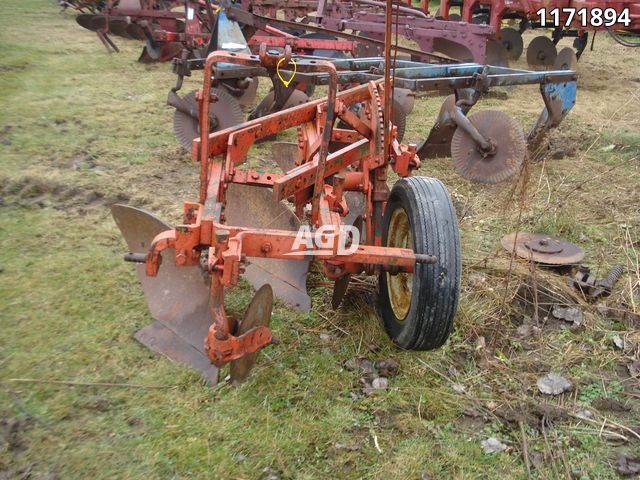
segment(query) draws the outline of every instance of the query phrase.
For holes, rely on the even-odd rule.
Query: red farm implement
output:
[[[443,18],[472,23],[486,23],[494,30],[507,50],[511,59],[515,60],[523,53],[524,43],[521,35],[527,28],[552,30],[551,38],[544,36],[537,36],[527,47],[527,61],[532,68],[573,68],[587,46],[589,32],[608,31],[615,40],[626,46],[639,46],[638,37],[640,33],[640,4],[635,0],[508,0],[441,0],[439,13]],[[574,50],[569,48],[557,52],[556,46],[561,39],[567,37],[574,37]],[[503,26],[503,21],[512,21],[518,24],[516,28]],[[452,7],[459,8],[459,14],[451,13]]]
[[[426,92],[433,96],[439,93],[446,96],[453,92],[455,96],[448,96],[444,102],[435,125],[431,130],[425,129],[424,138],[417,151],[421,159],[437,156],[452,156],[461,173],[474,180],[488,182],[502,181],[517,171],[521,158],[498,176],[485,175],[484,171],[478,175],[469,175],[460,151],[451,148],[454,132],[466,120],[465,116],[491,86],[510,85],[539,84],[545,107],[551,103],[551,97],[565,96],[560,112],[555,113],[553,123],[543,122],[544,128],[528,138],[528,143],[536,143],[543,133],[559,123],[573,105],[575,98],[575,74],[566,71],[539,73],[478,64],[422,63],[398,57],[393,63],[395,77],[392,122],[396,126],[399,142],[403,139],[407,115],[412,111],[415,95]],[[272,84],[271,91],[249,112],[248,121],[309,101],[307,93],[327,85],[326,76],[293,71],[287,67],[282,67],[280,77],[269,69],[230,64],[217,66],[213,71],[212,92],[217,98],[215,108],[210,109],[210,134],[238,124],[245,120],[240,106],[251,105],[256,93],[258,78],[263,77]],[[179,75],[176,85],[168,94],[168,104],[176,109],[174,116],[174,131],[185,149],[190,149],[192,141],[199,133],[199,114],[195,90],[182,97],[178,95],[184,77],[204,68],[204,59],[186,59],[174,60],[175,72]],[[385,64],[383,57],[356,58],[329,58],[337,70],[339,88],[344,89],[382,78]],[[351,48],[355,41],[304,39],[297,37],[262,37],[255,34],[252,38],[267,38],[262,47],[285,46],[304,51],[311,48],[340,44],[345,49]],[[238,24],[228,18],[225,10],[217,16],[219,36],[212,44],[225,45],[231,37],[235,45],[242,46],[243,39]],[[513,120],[506,120],[502,115],[502,121],[497,122],[506,132],[515,129]],[[282,76],[293,79],[286,86],[281,80]],[[295,56],[296,62],[313,57]],[[557,85],[566,80],[571,82],[562,88]],[[444,62],[449,60],[434,56],[435,61]],[[454,114],[460,106],[462,115]],[[525,155],[522,147],[517,157]],[[491,113],[494,120],[500,113]],[[495,165],[501,162],[484,162]]]
[[[88,30],[95,32],[108,50],[118,51],[117,47],[110,37],[112,35],[146,42],[140,58],[140,62],[166,61],[172,59],[185,48],[193,52],[201,52],[206,55],[207,45],[211,36],[215,7],[209,2],[182,0],[109,0],[101,2],[76,2],[72,5],[81,12],[76,18],[77,23]]]
[[[394,65],[387,50],[386,59],[322,59],[291,56],[290,46],[283,53],[270,54],[264,45],[258,55],[220,51],[211,52],[204,63],[204,83],[196,95],[199,136],[192,141],[192,159],[200,164],[200,186],[197,200],[184,204],[184,223],[172,228],[148,213],[131,207],[115,206],[112,212],[131,252],[125,258],[138,263],[138,273],[155,323],[139,331],[136,338],[153,350],[198,368],[214,383],[220,366],[229,363],[232,382],[245,380],[260,348],[275,342],[269,326],[274,295],[298,310],[311,307],[305,282],[310,260],[315,259],[334,285],[332,305],[338,307],[354,274],[376,275],[379,280],[379,305],[383,323],[392,341],[404,349],[432,349],[444,344],[450,332],[456,311],[460,277],[460,251],[456,215],[445,186],[434,178],[412,176],[421,166],[420,153],[425,157],[444,147],[456,153],[462,173],[481,181],[498,181],[516,170],[523,162],[525,139],[520,128],[502,113],[484,111],[466,118],[466,112],[491,87],[510,84],[539,84],[546,107],[529,136],[533,138],[560,122],[575,101],[575,73],[567,71],[539,73],[476,65],[431,65],[408,61]],[[327,87],[328,96],[283,110],[277,110],[228,128],[212,128],[221,101],[213,86],[216,79],[254,76],[277,77],[278,65],[292,65],[295,60],[298,84]],[[414,91],[449,91],[451,95],[427,141],[421,147],[399,143],[399,125],[393,125],[394,93],[392,85]],[[247,161],[256,143],[295,128],[298,141],[274,158],[275,169],[247,168]],[[236,320],[225,313],[225,293],[237,284],[243,275],[257,291],[242,320]],[[389,189],[389,168],[402,179]],[[338,92],[341,84],[356,85]],[[284,94],[297,88],[291,83]]]

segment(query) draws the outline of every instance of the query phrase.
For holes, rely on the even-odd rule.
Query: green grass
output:
[[[637,405],[619,386],[629,383],[617,374],[629,354],[612,350],[611,335],[626,335],[628,343],[640,340],[617,320],[600,319],[590,306],[583,331],[546,330],[540,342],[515,338],[514,330],[521,318],[510,308],[498,316],[505,283],[491,262],[509,261],[498,245],[501,236],[517,227],[518,199],[509,186],[476,186],[457,176],[450,159],[426,160],[420,173],[443,179],[466,216],[461,223],[465,270],[462,299],[453,336],[444,348],[431,352],[402,352],[392,346],[368,301],[352,295],[337,314],[327,308],[331,292],[321,287],[312,289],[313,311],[300,315],[278,302],[271,325],[283,344],[264,350],[248,382],[238,388],[206,386],[195,372],[149,352],[132,338],[134,332],[151,322],[133,267],[120,261],[125,247],[107,206],[119,200],[143,207],[172,222],[180,218],[182,201],[196,198],[197,169],[173,138],[166,94],[175,81],[168,65],[138,65],[139,43],[117,39],[121,54],[107,54],[96,37],[77,26],[70,11],[61,15],[53,0],[8,1],[0,12],[0,421],[0,477],[14,478],[29,468],[34,478],[48,472],[62,478],[268,478],[398,478],[526,478],[518,426],[499,416],[509,408],[529,410],[528,402],[561,405],[571,410],[589,408],[589,402],[604,392]],[[632,103],[609,125],[605,119],[627,98],[630,82],[639,75],[637,64],[622,72],[602,105],[602,92],[587,88],[595,81],[589,61],[611,70],[627,53],[608,41],[598,44],[608,55],[584,54],[586,91],[579,91],[579,104],[558,132],[556,145],[576,144],[576,156],[533,166],[520,228],[560,235],[581,242],[591,265],[602,270],[621,262],[628,269],[638,257],[628,240],[640,234],[638,211],[638,120]],[[553,448],[562,447],[577,478],[617,478],[611,465],[620,452],[638,452],[637,441],[619,448],[599,437],[598,427],[565,418],[553,423]],[[376,359],[392,356],[401,366],[389,389],[370,397],[352,399],[360,375],[345,368],[345,361],[361,355]],[[526,126],[543,106],[534,86],[508,92],[508,100],[488,99],[482,106],[508,111]],[[407,123],[406,141],[419,143],[438,112],[442,98],[420,98]],[[534,385],[537,376],[552,370],[568,372],[579,394],[552,400],[540,397]],[[163,385],[165,389],[84,387],[15,382],[15,378]],[[245,283],[227,295],[227,310],[239,316],[253,295]],[[538,423],[528,417],[525,426],[532,454],[546,449]],[[489,436],[496,436],[510,447],[504,453],[485,456],[479,442]],[[18,434],[22,447],[14,450],[5,435],[5,421],[26,421]],[[639,424],[637,414],[593,413],[635,428]],[[472,426],[463,413],[469,406],[480,410],[488,419]],[[497,331],[496,346],[483,350],[476,347],[479,336],[489,337]],[[634,276],[629,274],[616,290],[615,299],[625,298]],[[549,461],[534,471],[535,478],[554,478]],[[270,154],[266,143],[251,155],[251,162]],[[480,287],[469,278],[482,271],[488,283]],[[183,90],[196,89],[200,77],[194,74]],[[597,147],[587,148],[603,124]],[[467,393],[456,393],[451,384],[464,384]],[[601,149],[611,144],[625,146],[608,151]],[[330,341],[321,340],[319,333],[330,333]],[[279,138],[296,138],[291,131]]]

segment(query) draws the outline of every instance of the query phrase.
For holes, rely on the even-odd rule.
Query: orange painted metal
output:
[[[315,255],[329,278],[338,278],[348,272],[413,271],[416,262],[433,263],[436,258],[417,255],[410,249],[382,247],[380,235],[382,213],[389,193],[386,181],[387,169],[390,165],[399,176],[407,176],[420,165],[414,148],[398,144],[396,127],[388,128],[389,162],[384,157],[383,80],[372,82],[338,93],[335,65],[318,59],[310,68],[330,74],[329,96],[224,130],[209,134],[209,109],[216,101],[202,92],[211,92],[212,75],[204,75],[204,86],[198,93],[201,137],[193,143],[193,158],[200,163],[200,189],[198,202],[186,202],[184,209],[184,224],[155,236],[146,257],[146,273],[152,276],[158,273],[163,249],[174,248],[176,265],[202,265],[211,276],[210,301],[212,325],[205,341],[205,350],[214,364],[219,365],[255,351],[271,342],[271,331],[266,327],[257,327],[235,337],[224,309],[224,289],[237,284],[249,258],[304,260],[310,254]],[[246,228],[226,224],[224,215],[227,186],[233,183],[273,189],[274,201],[291,200],[299,217],[304,215],[305,205],[311,205],[309,217],[314,228],[324,230],[322,248],[299,242],[298,233],[275,229]],[[264,173],[241,168],[256,141],[293,127],[298,128],[299,164],[286,173]],[[348,209],[343,193],[350,190],[361,191],[365,197],[366,236],[356,248],[340,250],[345,240],[342,228]],[[209,72],[218,63],[229,63],[275,70],[280,60],[289,62],[291,50],[288,46],[283,56],[268,55],[263,45],[258,56],[219,51],[211,53],[206,60],[205,71]],[[333,128],[338,119],[355,130]],[[329,152],[330,142],[344,142],[337,151]],[[356,115],[352,109],[357,103],[363,113]]]

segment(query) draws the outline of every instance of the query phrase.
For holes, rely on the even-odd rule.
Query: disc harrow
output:
[[[108,0],[89,2],[66,2],[67,6],[72,6],[81,13],[76,17],[77,23],[84,28],[95,32],[109,51],[120,51],[109,35],[144,41],[145,45],[139,59],[143,63],[171,60],[185,48],[197,55],[206,55],[207,45],[211,37],[211,27],[214,23],[214,7],[211,3],[187,0]]]
[[[552,68],[556,69],[575,64],[584,51],[588,43],[589,31],[595,36],[596,31],[607,30],[615,40],[626,46],[636,46],[640,44],[640,4],[635,0],[553,0],[441,0],[438,11],[443,19],[459,21],[487,24],[491,27],[512,60],[517,60],[523,52],[522,33],[528,29],[544,29],[552,31],[550,37],[542,35],[534,38],[527,47],[527,62],[532,69],[542,70]],[[595,26],[589,20],[594,9],[613,9],[618,15],[626,8],[629,13],[630,25],[616,23],[612,26]],[[543,7],[547,13],[556,8],[561,9],[558,18],[560,25],[550,28],[542,23],[542,19],[536,13]],[[562,57],[558,56],[557,47],[558,42],[566,37],[574,38],[573,49],[565,50]],[[571,15],[569,11],[577,12],[582,9],[586,11],[587,24],[582,24],[580,15]],[[510,21],[518,23],[518,28],[503,28],[503,21]],[[622,35],[629,35],[637,40],[619,41]],[[452,13],[452,8],[459,8],[460,14]]]

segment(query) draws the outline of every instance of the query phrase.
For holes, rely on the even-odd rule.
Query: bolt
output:
[[[230,233],[227,229],[221,229],[215,232],[216,243],[218,243],[218,244],[227,242],[229,237]]]
[[[178,265],[185,265],[187,260],[187,257],[186,250],[182,249],[176,253],[175,258],[175,264]]]
[[[272,245],[268,242],[264,242],[261,247],[261,251],[266,254],[267,253],[269,253],[272,249]]]

